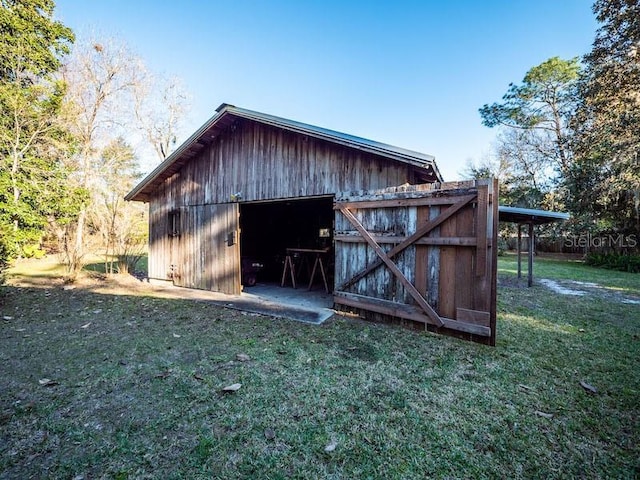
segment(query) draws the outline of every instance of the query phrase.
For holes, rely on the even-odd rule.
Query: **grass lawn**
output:
[[[238,312],[201,302],[163,298],[151,288],[132,279],[98,279],[94,273],[70,289],[58,277],[61,273],[52,262],[28,262],[14,270],[0,300],[0,478],[120,478],[271,478],[638,478],[640,474],[640,304],[640,276],[592,268],[577,262],[536,260],[536,276],[587,289],[585,296],[560,295],[539,284],[528,290],[515,280],[515,259],[507,256],[499,261],[498,346],[492,348],[432,334],[338,317],[319,327]],[[238,391],[223,392],[224,386],[242,384]]]

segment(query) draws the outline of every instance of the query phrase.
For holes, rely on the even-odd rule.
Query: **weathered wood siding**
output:
[[[412,167],[382,157],[244,119],[237,122],[233,128],[220,135],[196,157],[192,158],[175,176],[178,180],[168,179],[157,192],[153,202],[170,203],[174,206],[229,203],[232,194],[241,193],[243,201],[290,198],[331,194],[341,191],[357,189],[375,189],[412,183],[414,178]]]
[[[179,226],[177,234],[170,237],[169,208],[156,208],[150,212],[150,222],[151,228],[149,260],[149,278],[171,279],[176,286],[216,291],[231,294],[240,294],[240,281],[239,218],[238,204],[232,204],[187,206],[174,210],[179,217]]]
[[[149,279],[172,280],[171,265],[175,265],[173,258],[177,256],[180,252],[175,252],[173,247],[175,242],[174,237],[170,236],[169,216],[169,212],[176,209],[177,200],[170,195],[177,189],[172,188],[170,184],[178,180],[178,176],[174,175],[165,181],[165,187],[161,195],[156,196],[149,204],[149,240],[148,273]]]
[[[385,315],[424,323],[427,328],[495,345],[497,238],[497,184],[493,181],[472,181],[437,185],[421,185],[367,192],[344,193],[336,196],[335,244],[335,302],[365,312],[365,316]]]
[[[174,282],[198,288],[226,291],[220,289],[217,276],[221,275],[227,278],[229,263],[226,257],[231,251],[219,250],[218,237],[210,230],[218,228],[218,222],[227,220],[215,218],[221,213],[217,208],[191,209],[197,207],[231,204],[233,195],[240,193],[242,201],[250,201],[328,195],[347,190],[374,189],[414,183],[413,167],[383,157],[248,120],[238,120],[172,176],[166,179],[150,200],[149,278],[171,279],[173,265]],[[185,207],[187,214],[182,216],[184,237],[169,237],[168,212]],[[218,271],[218,263],[223,264],[222,270]]]

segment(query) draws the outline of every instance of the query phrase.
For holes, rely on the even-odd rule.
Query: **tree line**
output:
[[[613,234],[631,236],[640,242],[640,78],[640,3],[636,0],[597,0],[592,7],[599,25],[591,51],[581,58],[564,59],[553,57],[530,69],[519,84],[510,84],[501,101],[482,106],[479,111],[484,126],[500,129],[493,155],[479,162],[470,162],[463,173],[474,177],[495,176],[501,180],[501,203],[514,206],[569,211],[573,220],[565,227],[576,233],[591,235]]]
[[[72,30],[54,18],[54,0],[0,0],[0,251],[0,271],[13,257],[41,255],[45,248],[60,252],[71,278],[83,267],[92,240],[97,239],[105,254],[107,272],[130,270],[146,244],[147,223],[143,206],[124,202],[123,196],[141,178],[137,152],[145,148],[162,161],[173,149],[178,129],[187,107],[187,97],[178,80],[155,75],[124,43],[109,38],[77,38]],[[582,58],[562,59],[555,56],[530,69],[519,84],[510,84],[501,101],[482,106],[479,111],[484,125],[500,129],[493,157],[469,166],[464,174],[475,177],[496,176],[501,180],[501,204],[571,211],[573,228],[576,232],[640,234],[640,5],[639,0],[597,0],[592,8],[600,25],[591,51]]]
[[[54,0],[0,0],[0,185],[0,268],[16,257],[40,256],[46,248],[60,253],[68,270],[68,277],[73,278],[83,266],[92,241],[98,241],[102,250],[106,249],[106,268],[108,272],[126,271],[132,267],[146,245],[147,221],[144,207],[123,201],[124,196],[140,178],[140,168],[136,152],[150,150],[156,153],[158,160],[164,159],[173,148],[180,122],[187,108],[188,98],[178,80],[153,74],[139,57],[117,39],[89,37],[79,39],[70,28],[54,20]]]

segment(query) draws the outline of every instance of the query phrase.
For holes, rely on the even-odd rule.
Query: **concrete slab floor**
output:
[[[243,287],[243,295],[252,295],[265,300],[309,308],[332,308],[333,304],[333,297],[331,293],[327,294],[324,289],[316,287],[310,291],[305,287],[294,289],[291,287],[281,287],[276,284],[257,283],[254,287]]]
[[[168,282],[155,282],[150,282],[173,298],[188,298],[203,301],[208,301],[223,306],[236,309],[275,317],[286,318],[306,323],[321,324],[336,313],[333,309],[333,296],[321,289],[317,289],[309,291],[305,288],[294,289],[290,287],[281,287],[275,284],[258,284],[253,287],[245,287],[242,295],[228,295],[217,292],[177,287]]]
[[[335,312],[332,308],[333,304],[333,296],[320,289],[310,291],[305,288],[294,289],[290,287],[281,287],[276,284],[259,284],[252,287],[244,287],[240,299],[230,302],[232,307],[278,317],[288,318],[307,323],[320,324],[332,316]]]

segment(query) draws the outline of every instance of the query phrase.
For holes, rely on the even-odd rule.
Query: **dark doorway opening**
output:
[[[259,283],[280,283],[282,278],[287,249],[330,249],[322,256],[330,290],[332,289],[334,272],[333,235],[334,216],[333,207],[333,196],[261,202],[243,203],[240,206],[241,256],[245,265],[261,264],[256,278]],[[309,279],[309,269],[302,265],[298,272],[299,288],[305,288]],[[319,277],[314,277],[315,280],[322,281]]]

